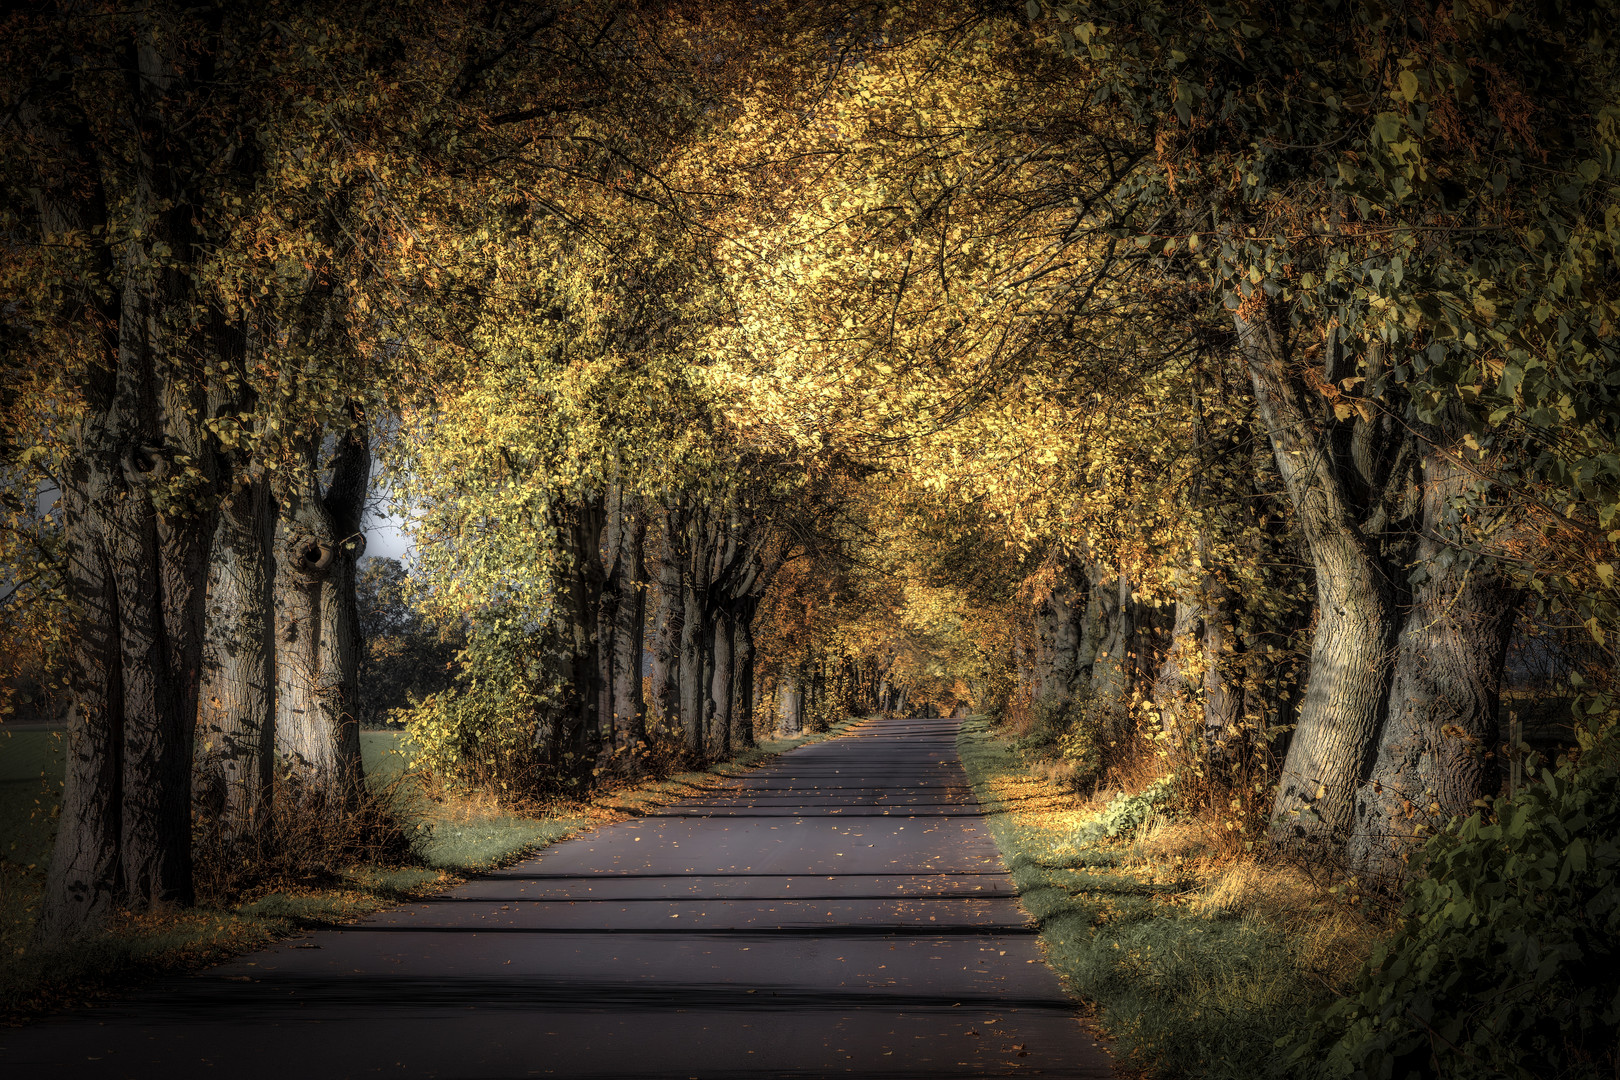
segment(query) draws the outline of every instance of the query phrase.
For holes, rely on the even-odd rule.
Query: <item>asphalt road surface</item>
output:
[[[790,753],[717,794],[583,834],[508,870],[482,876],[450,892],[342,929],[318,932],[197,975],[163,982],[130,1000],[0,1033],[0,1073],[7,1077],[181,1078],[484,1077],[741,1078],[1027,1076],[1078,1078],[1110,1077],[1111,1067],[1043,961],[958,762],[955,720],[893,720],[866,723],[858,732]]]

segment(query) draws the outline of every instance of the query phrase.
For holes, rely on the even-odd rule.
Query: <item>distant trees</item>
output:
[[[397,719],[393,714],[450,687],[459,668],[458,655],[466,640],[460,626],[437,626],[424,619],[410,594],[411,585],[407,568],[396,558],[369,556],[359,560],[356,581],[356,603],[362,651],[359,663],[359,720],[362,728],[378,726]]]

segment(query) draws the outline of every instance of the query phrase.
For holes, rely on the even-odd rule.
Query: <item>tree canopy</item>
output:
[[[1571,711],[1568,768],[1612,761],[1620,483],[1616,284],[1620,110],[1613,3],[1325,3],[1310,5],[1111,0],[1023,4],[658,3],[314,5],[36,5],[9,15],[0,39],[4,502],[0,641],[13,668],[69,688],[74,705],[66,800],[41,933],[66,938],[123,909],[190,901],[192,838],[210,828],[239,843],[281,806],[340,813],[362,796],[358,725],[408,723],[424,771],[519,798],[577,792],[664,766],[729,759],[769,729],[796,731],[858,712],[987,712],[1043,740],[1086,786],[1142,754],[1160,757],[1183,798],[1216,806],[1251,841],[1393,886],[1412,875],[1420,842],[1502,793],[1504,694],[1554,699]],[[367,497],[404,517],[416,544],[408,567],[361,561]],[[1558,685],[1531,685],[1520,657],[1531,641],[1556,663]]]

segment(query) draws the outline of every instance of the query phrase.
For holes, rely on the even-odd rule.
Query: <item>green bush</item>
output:
[[[1492,814],[1478,813],[1456,820],[1425,847],[1425,871],[1408,886],[1401,930],[1369,959],[1352,993],[1326,1009],[1291,1057],[1301,1076],[1390,1080],[1410,1078],[1573,1078],[1617,1075],[1616,1031],[1620,1008],[1620,777],[1611,766],[1580,768],[1567,763],[1512,799],[1496,800]]]
[[[510,797],[533,795],[576,780],[579,772],[568,727],[565,682],[557,662],[561,651],[550,628],[529,628],[512,619],[491,618],[475,625],[461,657],[462,667],[455,687],[422,700],[403,714],[415,753],[413,766],[452,784],[483,788]]]
[[[1113,838],[1134,830],[1149,818],[1151,814],[1169,804],[1174,793],[1174,777],[1166,776],[1155,780],[1139,792],[1123,794],[1112,799],[1099,816],[1081,828],[1079,839],[1083,843],[1104,837]]]

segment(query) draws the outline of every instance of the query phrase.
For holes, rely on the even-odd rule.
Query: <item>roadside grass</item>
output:
[[[1057,783],[981,719],[966,721],[957,740],[964,765],[1025,909],[1037,920],[1048,961],[1075,995],[1096,1008],[1098,1024],[1114,1042],[1118,1059],[1151,1077],[1248,1078],[1267,1075],[1280,1060],[1277,1043],[1302,1025],[1311,1009],[1345,990],[1361,962],[1390,928],[1290,866],[1260,862],[1217,836],[1218,823],[1150,815],[1118,839],[1095,837],[1097,830],[1084,828],[1109,813],[1109,795],[1086,799]]]
[[[508,865],[585,829],[635,816],[680,799],[713,791],[789,749],[840,735],[857,721],[850,720],[823,734],[763,742],[728,763],[600,791],[590,802],[562,801],[514,810],[483,792],[426,791],[408,772],[409,751],[400,732],[363,731],[362,749],[370,782],[401,792],[412,835],[411,865],[350,865],[319,885],[266,892],[235,903],[121,916],[99,934],[62,947],[41,950],[31,939],[56,825],[64,764],[65,733],[48,730],[0,731],[0,1021],[12,1023],[100,1000],[157,978],[210,966],[300,932],[348,923],[385,908],[440,892],[480,872]]]

